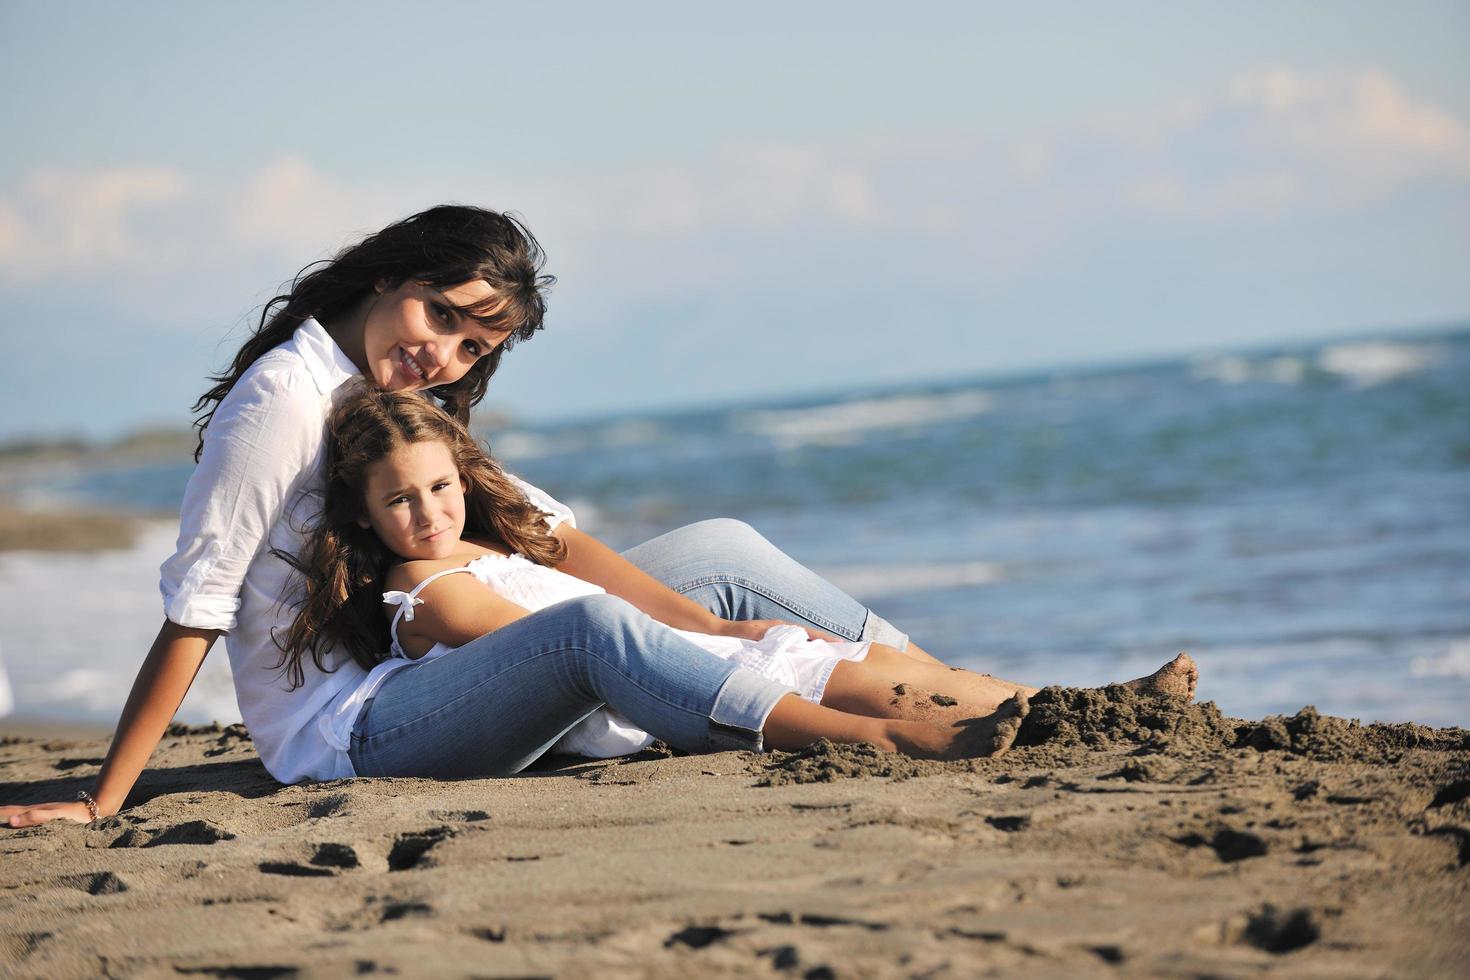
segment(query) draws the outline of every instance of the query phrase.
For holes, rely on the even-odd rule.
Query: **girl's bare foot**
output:
[[[1028,694],[1019,690],[1001,704],[995,712],[985,717],[965,720],[954,725],[961,731],[954,742],[949,758],[998,757],[1008,751],[1015,741],[1023,721],[1030,711]]]
[[[1029,711],[1027,695],[1018,691],[989,716],[968,719],[952,724],[896,720],[887,722],[887,731],[892,749],[917,758],[952,759],[999,756],[1009,749],[1016,739],[1022,721]]]
[[[1138,693],[1155,695],[1163,694],[1181,698],[1187,701],[1194,699],[1198,680],[1198,666],[1187,653],[1182,652],[1151,675],[1126,682],[1122,685]]]

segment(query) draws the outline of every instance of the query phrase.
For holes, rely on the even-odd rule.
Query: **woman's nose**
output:
[[[442,370],[450,360],[449,352],[453,349],[453,345],[430,342],[423,347],[426,357],[430,362],[433,368],[437,370]]]

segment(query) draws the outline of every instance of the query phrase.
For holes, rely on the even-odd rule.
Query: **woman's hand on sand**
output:
[[[779,620],[758,620],[736,621],[722,620],[715,631],[717,635],[733,637],[755,641],[761,640],[769,630],[776,627],[791,626],[804,630],[812,640],[832,641],[836,638],[819,630]]]
[[[27,805],[0,806],[0,822],[11,828],[21,828],[39,825],[56,820],[62,820],[85,824],[91,822],[91,816],[86,804],[80,801],[70,802],[46,803]]]

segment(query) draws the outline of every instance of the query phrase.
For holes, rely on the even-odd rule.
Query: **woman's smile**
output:
[[[400,346],[396,350],[399,364],[403,373],[413,382],[422,385],[427,385],[429,378],[429,373],[421,363],[407,350]]]

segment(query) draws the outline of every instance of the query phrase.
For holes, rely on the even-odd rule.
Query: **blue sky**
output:
[[[207,373],[228,359],[261,302],[303,264],[392,219],[443,199],[517,210],[540,236],[558,278],[546,332],[508,357],[487,403],[535,419],[1182,352],[1464,321],[1470,312],[1470,7],[1462,3],[1211,3],[997,4],[425,4],[420,14],[399,3],[0,5],[0,322],[0,440],[35,434],[112,436],[141,425],[182,425]]]

